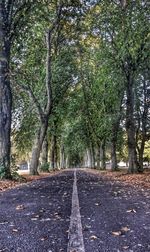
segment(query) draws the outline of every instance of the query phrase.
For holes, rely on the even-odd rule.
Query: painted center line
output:
[[[77,181],[76,170],[75,168],[74,175],[73,191],[72,196],[72,208],[70,220],[69,235],[69,240],[68,245],[67,252],[85,252],[83,237],[82,228],[80,211],[79,206],[79,202],[77,186]]]

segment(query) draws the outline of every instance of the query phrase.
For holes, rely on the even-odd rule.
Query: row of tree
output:
[[[30,171],[33,175],[37,174],[39,166],[55,168],[63,168],[78,165],[94,167],[106,169],[106,159],[111,159],[112,171],[117,169],[118,158],[122,159],[127,147],[128,152],[129,172],[142,172],[145,144],[148,146],[150,124],[149,53],[149,11],[147,1],[113,0],[115,1],[70,1],[57,0],[51,1],[20,1],[3,0],[0,4],[0,169],[3,173],[5,178],[11,178],[11,144],[13,154],[17,154],[18,160],[30,157]]]

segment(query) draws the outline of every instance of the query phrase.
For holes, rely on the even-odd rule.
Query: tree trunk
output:
[[[12,97],[10,83],[9,70],[10,50],[10,46],[9,41],[5,33],[4,20],[3,4],[0,3],[0,169],[4,169],[4,177],[8,179],[11,178],[10,165],[10,155],[11,145],[10,141],[11,125],[11,117],[12,101]]]
[[[117,159],[116,150],[116,143],[115,139],[112,139],[111,148],[111,170],[113,171],[117,171],[118,169]]]
[[[66,169],[69,168],[69,160],[68,155],[65,159],[65,167]]]
[[[57,141],[57,139],[58,141],[57,136],[55,136],[55,169],[59,169],[59,160],[58,149],[58,145]]]
[[[41,126],[37,132],[37,134],[32,150],[32,154],[30,166],[30,174],[33,175],[38,175],[38,171],[39,161],[41,151],[43,142],[46,135],[48,124],[48,118],[46,121],[41,124]]]
[[[143,132],[141,143],[140,147],[138,149],[139,161],[138,159],[139,163],[138,170],[139,173],[143,173],[144,170],[143,165],[143,160],[144,150],[146,138],[146,134],[147,133]]]
[[[64,147],[62,144],[60,152],[60,167],[61,169],[65,169],[65,156]]]
[[[116,155],[117,143],[117,139],[118,133],[120,122],[120,114],[114,123],[113,122],[112,131],[111,146],[111,170],[114,171],[118,170],[117,153]]]
[[[47,99],[47,103],[45,109],[43,110],[33,93],[31,89],[28,90],[29,93],[36,106],[37,110],[39,114],[40,120],[40,127],[37,133],[37,137],[36,137],[34,145],[33,145],[31,162],[30,167],[30,174],[35,175],[39,174],[38,173],[38,170],[40,154],[42,148],[43,142],[45,138],[47,131],[48,125],[48,121],[52,111],[52,95],[51,76],[51,32],[53,31],[49,30],[48,31],[46,34],[47,49],[46,68],[46,81]]]
[[[57,162],[56,158],[57,160],[56,149],[56,142],[57,144],[56,139],[56,135],[54,135],[52,136],[51,145],[51,167],[54,171],[55,170],[57,165],[56,164],[56,160]]]
[[[133,79],[130,74],[127,77],[127,90],[126,88],[127,102],[126,119],[127,138],[128,148],[128,157],[129,163],[128,172],[131,173],[136,173],[138,170],[137,160],[136,145],[135,132],[134,115],[134,101],[133,84]]]
[[[85,162],[84,166],[88,168],[92,166],[91,165],[90,153],[89,149],[86,149],[85,158]]]
[[[42,148],[41,158],[42,164],[44,164],[48,163],[48,143],[47,136],[46,136],[43,143]]]
[[[101,161],[100,164],[101,162],[100,168],[103,170],[107,169],[106,168],[106,160],[105,145],[105,140],[103,140],[101,144],[100,151],[100,157]]]
[[[95,163],[95,149],[93,143],[91,143],[91,168],[95,169],[96,168]]]
[[[138,171],[139,173],[143,173],[144,169],[143,168],[143,160],[144,150],[146,138],[146,135],[142,133],[141,138],[142,136],[141,142],[142,143],[138,144],[138,132],[137,134],[136,141],[136,145],[138,156],[138,162],[139,166],[138,167]]]
[[[54,170],[55,168],[55,152],[54,141],[53,137],[54,139],[54,136],[52,136],[51,143],[51,153],[50,158],[51,156],[50,160],[51,158],[50,165],[51,169]]]
[[[97,169],[100,169],[100,161],[101,155],[100,150],[100,146],[98,146],[97,153]]]
[[[143,158],[144,148],[143,150],[141,149],[140,148],[139,157],[139,167],[138,171],[142,173],[143,173],[143,169],[144,171],[143,166]]]
[[[140,126],[140,121],[141,119],[142,128],[142,132],[140,132],[141,136],[140,137],[141,141],[140,142],[142,143],[138,143],[138,134],[136,139],[137,140],[136,145],[137,143],[137,148],[139,156],[139,165],[138,170],[141,174],[144,171],[143,166],[143,158],[145,145],[147,132],[148,126],[147,128],[148,117],[148,113],[150,105],[148,105],[148,98],[149,96],[147,87],[146,82],[145,76],[144,75],[143,84],[143,95],[144,101],[143,99],[144,104],[143,105],[143,109],[142,118],[138,118],[138,123]],[[139,133],[139,132],[140,131],[136,132]]]

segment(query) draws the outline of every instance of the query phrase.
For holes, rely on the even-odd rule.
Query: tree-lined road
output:
[[[15,251],[27,252],[31,251],[48,252],[78,252],[82,251],[89,252],[146,252],[150,251],[150,209],[149,204],[150,194],[148,189],[142,190],[136,188],[123,185],[119,182],[115,182],[106,178],[101,175],[97,176],[88,172],[81,170],[77,170],[76,175],[73,169],[53,176],[38,180],[23,186],[1,193],[0,200],[0,251]],[[80,238],[84,237],[80,241],[81,248],[77,246],[78,240],[73,243],[69,241]],[[69,247],[69,244],[76,244],[76,248]]]

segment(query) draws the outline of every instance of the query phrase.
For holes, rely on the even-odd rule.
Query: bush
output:
[[[49,172],[49,170],[50,164],[48,163],[43,163],[45,164],[41,164],[40,169],[39,167],[40,172]]]
[[[1,164],[0,167],[0,179],[4,179],[5,177],[5,170],[3,166]]]
[[[26,178],[20,175],[15,171],[13,171],[12,174],[12,178],[14,181],[21,182],[27,182]]]
[[[11,157],[11,170],[12,178],[14,181],[21,182],[26,182],[26,178],[22,177],[24,176],[19,175],[17,171],[18,171],[19,168],[16,164],[16,157],[17,156],[13,155]]]

